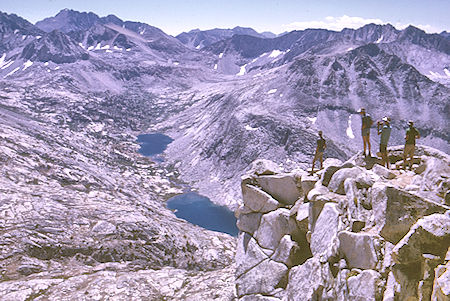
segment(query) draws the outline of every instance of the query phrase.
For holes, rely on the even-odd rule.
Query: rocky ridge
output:
[[[243,202],[236,212],[240,231],[236,255],[236,284],[238,299],[243,300],[435,300],[448,300],[450,293],[448,289],[450,265],[450,164],[450,156],[427,147],[419,146],[412,171],[404,171],[401,167],[402,146],[390,148],[391,162],[395,168],[390,170],[379,165],[376,159],[366,160],[359,154],[344,162],[334,159],[327,159],[324,164],[325,168],[313,176],[300,168],[288,173],[281,172],[275,163],[265,160],[255,161],[250,172],[242,177]]]

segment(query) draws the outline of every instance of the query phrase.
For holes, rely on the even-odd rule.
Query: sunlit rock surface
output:
[[[301,181],[311,182],[311,177],[304,172],[299,178],[287,173],[279,173],[276,178],[291,177],[291,181],[299,181],[298,190],[299,198],[293,206],[279,200],[277,208],[268,213],[264,212],[260,221],[253,218],[254,225],[249,225],[251,219],[245,219],[246,223],[238,239],[238,244],[251,244],[251,252],[236,252],[236,262],[239,278],[237,295],[241,300],[262,295],[275,300],[405,300],[409,298],[420,300],[446,300],[448,296],[448,266],[450,242],[450,209],[446,204],[445,193],[439,192],[442,186],[447,187],[449,176],[449,158],[446,154],[427,147],[419,146],[413,170],[392,169],[387,172],[378,166],[379,158],[364,159],[360,154],[345,162],[321,171],[322,179],[316,178],[315,187],[303,198]],[[282,280],[277,273],[260,273],[258,283],[277,282],[276,286],[257,290],[252,283],[259,271],[256,266],[246,264],[255,260],[268,262],[267,255],[285,265],[286,270]],[[253,185],[254,189],[274,191],[272,187],[265,185],[264,176],[254,174],[245,176],[246,189]],[[390,151],[393,163],[401,167],[401,147],[392,147]],[[412,181],[430,184],[406,191]],[[248,205],[247,195],[243,193],[243,203],[238,210],[245,212]],[[423,162],[432,162],[434,169],[422,166]],[[327,187],[322,185],[324,177],[330,179]],[[286,218],[281,218],[283,210],[290,210]],[[260,233],[268,235],[270,240]],[[238,224],[243,215],[238,217]]]

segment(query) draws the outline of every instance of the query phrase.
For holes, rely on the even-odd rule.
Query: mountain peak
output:
[[[86,30],[92,26],[96,23],[100,21],[100,17],[94,13],[90,12],[81,12],[65,8],[53,17],[47,18],[43,20],[36,23],[36,26],[42,30],[48,32],[50,32],[56,29],[60,30],[65,33],[73,31]]]

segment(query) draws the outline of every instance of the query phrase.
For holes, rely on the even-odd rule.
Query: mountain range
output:
[[[449,152],[450,42],[446,33],[430,34],[412,26],[400,31],[390,25],[369,24],[357,29],[345,29],[339,32],[322,29],[294,31],[278,36],[258,33],[250,28],[195,30],[173,37],[150,25],[122,20],[113,15],[100,17],[95,14],[65,9],[54,16],[32,24],[16,15],[0,14],[0,76],[4,85],[15,87],[19,81],[28,85],[27,99],[54,98],[56,103],[47,110],[56,110],[67,118],[81,113],[86,106],[95,107],[110,100],[121,104],[118,108],[111,107],[102,118],[120,118],[124,123],[124,130],[135,134],[152,131],[165,132],[176,140],[168,146],[166,165],[177,166],[183,178],[218,203],[234,208],[237,204],[239,175],[255,158],[266,157],[288,167],[293,161],[308,165],[314,150],[316,130],[321,129],[329,140],[328,155],[343,159],[361,147],[357,109],[365,106],[375,120],[388,114],[393,120],[392,143],[402,143],[406,121],[413,118],[422,135],[421,142]],[[57,95],[74,99],[64,102]],[[378,138],[374,134],[371,140],[375,146]],[[92,98],[103,100],[93,103]]]
[[[392,202],[408,231],[414,223],[394,198],[384,196],[376,187],[386,185],[386,194],[396,187],[404,188],[409,215],[420,218],[425,210],[418,200],[424,198],[448,202],[447,157],[425,146],[417,147],[421,154],[413,172],[393,171],[363,172],[368,161],[363,159],[358,109],[364,106],[375,122],[388,115],[393,121],[389,146],[394,165],[400,164],[402,145],[408,120],[413,120],[421,135],[417,143],[435,147],[446,153],[450,152],[450,41],[448,32],[429,34],[413,26],[399,30],[390,25],[369,24],[357,29],[337,31],[310,29],[275,35],[246,28],[195,30],[172,37],[152,25],[66,9],[33,25],[15,14],[0,13],[0,255],[0,298],[7,300],[40,300],[45,298],[67,300],[113,299],[191,300],[280,299],[283,292],[301,299],[297,277],[286,274],[288,266],[298,273],[305,267],[292,258],[298,255],[297,243],[307,245],[313,272],[323,261],[308,240],[308,224],[318,220],[318,207],[357,206],[361,212],[341,224],[343,232],[373,221],[371,213],[378,214],[378,202]],[[204,229],[180,219],[165,205],[168,198],[191,189],[235,211],[241,233],[238,238]],[[145,133],[163,133],[173,139],[159,161],[139,155],[137,136]],[[364,277],[353,275],[348,271],[327,277],[327,289],[310,277],[314,296],[345,294],[334,288]],[[314,155],[318,130],[323,131],[327,144],[324,157],[329,158],[321,176],[306,174]],[[283,237],[280,247],[261,248],[248,233],[256,230],[258,242],[263,242],[291,230],[289,219],[296,219],[302,227],[302,236]],[[344,184],[347,196],[330,196],[332,183],[323,191],[322,179],[352,172],[350,185]],[[271,199],[279,194],[289,194],[301,186],[302,196],[292,209]],[[323,219],[321,231],[333,234],[337,230],[339,212],[334,219]],[[372,129],[372,155],[379,149],[376,130]],[[283,273],[267,273],[266,265],[257,262],[279,267]],[[406,280],[400,284],[405,297],[411,285]],[[388,216],[393,229],[397,229],[398,217]],[[427,252],[426,262],[434,264],[435,258]],[[260,201],[267,202],[267,208],[258,212]],[[335,272],[334,262],[322,266]],[[258,176],[240,178],[250,171]],[[312,232],[312,240],[317,242],[318,232]],[[287,183],[286,189],[271,184]],[[243,203],[241,184],[246,193]],[[276,175],[266,176],[267,169]]]

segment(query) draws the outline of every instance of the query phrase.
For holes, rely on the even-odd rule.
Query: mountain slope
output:
[[[37,36],[41,36],[44,32],[39,29],[29,22],[22,18],[14,14],[7,14],[0,11],[0,53],[4,53],[18,47],[22,46],[30,40],[35,38]]]

